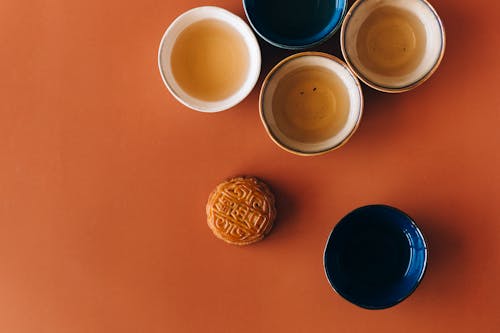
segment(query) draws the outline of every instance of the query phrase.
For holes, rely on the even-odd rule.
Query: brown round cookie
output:
[[[265,237],[271,230],[276,215],[275,202],[274,196],[266,184],[254,177],[234,177],[218,185],[214,191],[210,194],[206,208],[208,224],[210,228],[217,237],[228,243],[239,245],[247,245],[258,241]]]

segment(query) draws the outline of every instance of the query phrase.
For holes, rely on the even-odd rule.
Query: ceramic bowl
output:
[[[427,246],[422,233],[412,219],[405,213],[395,208],[384,205],[371,205],[356,209],[340,220],[331,233],[326,245],[324,253],[324,266],[327,279],[336,292],[351,303],[367,309],[382,309],[394,306],[409,296],[418,286],[424,275],[427,262]]]
[[[340,27],[343,18],[347,9],[347,0],[319,0],[315,1],[279,0],[243,0],[243,4],[246,15],[253,29],[259,36],[272,45],[285,49],[300,50],[306,49],[322,43],[329,39]]]
[[[251,92],[257,81],[260,73],[261,63],[261,55],[259,46],[255,36],[250,28],[241,18],[226,10],[218,7],[210,6],[199,7],[194,8],[182,14],[173,21],[164,34],[161,40],[158,55],[158,64],[161,76],[166,86],[172,95],[181,103],[194,110],[204,112],[216,112],[226,110],[234,106],[240,102]],[[240,35],[247,49],[249,62],[247,68],[243,68],[247,73],[242,85],[230,96],[222,100],[210,101],[206,101],[192,96],[182,89],[173,74],[171,59],[172,51],[177,38],[186,28],[195,23],[207,19],[214,19],[222,21],[226,23]]]
[[[259,102],[260,114],[262,122],[270,138],[280,147],[289,152],[299,155],[307,156],[314,155],[319,155],[340,147],[347,142],[349,138],[353,135],[359,124],[361,119],[363,107],[363,96],[359,81],[346,64],[334,56],[328,54],[317,52],[302,52],[291,56],[283,60],[274,67],[269,73],[265,79],[261,88]],[[339,78],[346,89],[349,101],[349,107],[347,119],[342,128],[332,136],[320,142],[305,142],[299,141],[287,135],[282,131],[273,111],[274,96],[277,88],[281,80],[291,73],[299,69],[308,66],[318,66],[326,70]]]
[[[425,0],[358,0],[352,6],[346,15],[342,25],[341,34],[341,47],[344,58],[349,66],[364,83],[377,90],[392,93],[396,93],[410,90],[418,86],[428,79],[437,69],[443,57],[445,48],[445,32],[441,21],[435,9]],[[373,12],[383,7],[395,7],[410,12],[421,22],[425,30],[425,47],[421,57],[410,71],[399,74],[388,74],[381,70],[375,70],[366,64],[366,60],[362,61],[358,52],[358,40],[360,29]],[[389,29],[395,29],[390,27],[390,23],[386,23]]]

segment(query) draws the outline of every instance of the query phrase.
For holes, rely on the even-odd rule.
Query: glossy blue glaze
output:
[[[243,4],[247,18],[255,32],[262,38],[271,44],[278,47],[286,49],[305,49],[319,44],[325,41],[329,38],[337,31],[341,24],[347,9],[347,0],[243,0]]]
[[[331,233],[325,248],[324,257],[324,266],[327,279],[336,292],[352,303],[361,307],[369,309],[382,309],[390,307],[400,302],[410,295],[418,285],[423,277],[427,262],[427,248],[423,235],[411,218],[400,210],[386,205],[371,205],[357,208],[340,220]],[[375,247],[382,241],[382,253]],[[376,257],[377,250],[383,256]]]

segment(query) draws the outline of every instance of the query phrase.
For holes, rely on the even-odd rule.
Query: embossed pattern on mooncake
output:
[[[269,233],[272,227],[276,215],[275,202],[274,196],[266,184],[254,177],[235,177],[224,182],[218,185],[216,189],[210,194],[206,208],[208,224],[210,228],[217,237],[229,243],[237,245],[246,245],[259,241]]]

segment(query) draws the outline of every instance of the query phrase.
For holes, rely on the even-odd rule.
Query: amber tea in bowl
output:
[[[248,68],[249,58],[245,44],[238,32],[233,30],[229,24],[216,19],[205,19],[194,23],[185,29],[178,37],[172,49],[171,59],[172,73],[181,87],[190,95],[208,101],[215,101],[225,99],[238,90],[245,80],[246,73],[244,69]],[[232,44],[233,52],[227,52],[224,44]],[[207,58],[213,57],[213,61],[207,63]],[[219,36],[213,39],[209,36]],[[203,49],[206,54],[199,52]]]

